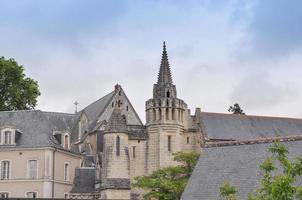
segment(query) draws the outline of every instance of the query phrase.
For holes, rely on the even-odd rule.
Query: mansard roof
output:
[[[206,139],[221,140],[245,140],[258,138],[278,136],[302,135],[302,119],[291,118],[271,117],[260,116],[244,115],[227,114],[217,113],[213,113],[201,112],[199,117],[201,121],[199,121],[201,128],[205,134]]]
[[[77,114],[58,113],[50,112],[43,112],[39,110],[27,110],[23,111],[4,111],[0,112],[0,128],[7,126],[17,129],[22,133],[16,142],[16,147],[28,148],[41,147],[53,147],[62,148],[58,142],[53,135],[54,132],[71,132],[71,129],[77,117]],[[9,148],[9,146],[1,146],[0,148]]]
[[[260,164],[270,155],[266,149],[273,143],[251,143],[248,145],[243,142],[229,146],[220,145],[209,148],[205,148],[202,152],[197,164],[182,196],[182,200],[196,200],[205,199],[218,200],[222,199],[219,194],[219,187],[226,181],[235,186],[238,192],[238,199],[247,199],[248,193],[253,191],[260,186],[261,175],[259,169]],[[289,157],[292,158],[302,155],[302,142],[301,137],[296,139],[296,141],[290,141],[290,139],[286,139],[284,143],[289,148]]]

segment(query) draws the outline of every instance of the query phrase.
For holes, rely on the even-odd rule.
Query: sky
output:
[[[157,79],[162,50],[162,42],[166,41],[173,80],[176,85],[179,97],[185,101],[193,114],[197,106],[207,112],[227,112],[230,105],[238,102],[246,114],[271,116],[302,117],[302,11],[302,0],[285,1],[281,0],[195,0],[144,0],[112,1],[94,0],[0,0],[0,56],[12,58],[25,67],[25,75],[38,81],[41,93],[36,108],[47,111],[66,112],[74,112],[74,102],[79,101],[79,110],[112,91],[117,83],[121,85],[143,121],[145,120],[145,101],[152,98],[152,88]]]

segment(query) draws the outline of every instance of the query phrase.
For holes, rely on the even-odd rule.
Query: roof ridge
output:
[[[13,113],[14,112],[38,112],[42,110],[37,109],[39,110],[18,110],[4,111],[0,111],[0,113],[9,112]]]
[[[279,136],[263,138],[259,138],[247,140],[243,140],[227,141],[220,141],[210,142],[206,142],[205,147],[206,148],[218,147],[229,146],[248,145],[259,144],[268,143],[272,143],[276,141],[282,142],[286,142],[293,141],[302,140],[302,135],[292,135],[288,136]]]
[[[289,119],[298,120],[302,120],[302,118],[289,117],[273,116],[267,116],[263,115],[265,116],[259,115],[238,115],[229,113],[225,113],[211,112],[201,112],[201,116],[203,114],[218,115],[236,116],[237,117],[250,117],[263,118],[278,119]]]
[[[73,113],[67,113],[61,112],[49,111],[45,111],[39,110],[44,114],[49,114],[47,113],[52,114],[66,115],[73,115],[74,116],[78,114]]]

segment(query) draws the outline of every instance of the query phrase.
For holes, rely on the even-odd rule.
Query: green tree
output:
[[[0,111],[17,110],[23,110],[34,109],[37,103],[37,98],[40,94],[37,81],[34,80],[25,76],[23,66],[19,65],[14,59],[10,59],[6,60],[4,57],[0,57]]]
[[[302,200],[302,187],[299,183],[302,181],[301,177],[302,173],[302,156],[299,157],[293,160],[288,160],[288,149],[282,144],[276,141],[268,150],[272,155],[264,160],[264,162],[260,165],[260,169],[263,176],[261,182],[261,186],[253,193],[248,195],[247,199],[250,200]],[[227,183],[220,187],[220,195],[229,200],[235,200],[236,189],[232,186]],[[233,187],[233,190],[229,189]]]
[[[229,107],[228,111],[231,112],[232,112],[232,114],[242,115],[246,115],[245,114],[241,108],[238,103],[233,104],[235,105]]]
[[[162,200],[179,200],[183,191],[196,164],[199,158],[199,154],[194,152],[180,152],[173,154],[174,160],[179,162],[181,164],[177,166],[172,166],[164,168],[154,171],[151,175],[147,176],[140,176],[135,178],[135,182],[133,184],[134,187],[145,189],[147,192],[144,196],[145,200],[155,199]]]

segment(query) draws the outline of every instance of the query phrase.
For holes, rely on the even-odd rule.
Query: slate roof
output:
[[[73,114],[61,113],[47,112],[43,112],[39,110],[29,110],[27,111],[4,111],[0,112],[0,127],[10,126],[16,129],[20,130],[21,133],[16,143],[16,147],[22,147],[26,148],[33,147],[55,147],[62,148],[53,136],[53,131],[60,131],[64,132],[66,131],[70,131],[73,125],[77,115]],[[9,148],[9,146],[0,146],[0,148]]]
[[[244,115],[224,114],[220,113],[212,113],[202,112],[200,118],[200,123],[201,129],[205,132],[207,139],[224,139],[245,140],[258,138],[263,137],[270,137],[282,135],[282,136],[295,135],[302,135],[302,119],[289,118],[271,117],[258,116]]]
[[[95,180],[96,175],[95,172],[96,172],[95,168],[79,168],[75,169],[75,174],[74,183],[71,191],[69,192],[72,193],[90,193],[95,191]]]
[[[130,189],[130,179],[124,178],[107,178],[101,181],[104,181],[101,184],[101,189]]]
[[[248,193],[254,191],[259,185],[259,181],[261,177],[259,173],[259,166],[264,160],[264,159],[270,155],[266,150],[272,143],[266,143],[264,144],[241,145],[237,146],[213,147],[204,149],[195,168],[186,188],[182,196],[182,200],[217,200],[222,199],[219,195],[219,187],[226,181],[237,188],[238,194],[238,199],[246,199]],[[302,154],[302,140],[296,140],[298,141],[283,142],[289,148],[290,156],[292,159]]]
[[[85,112],[85,113],[87,116],[89,121],[95,121],[99,115],[100,114],[102,113],[115,93],[115,91],[112,91],[112,92],[108,94],[96,101],[92,103],[82,110],[81,112]]]

